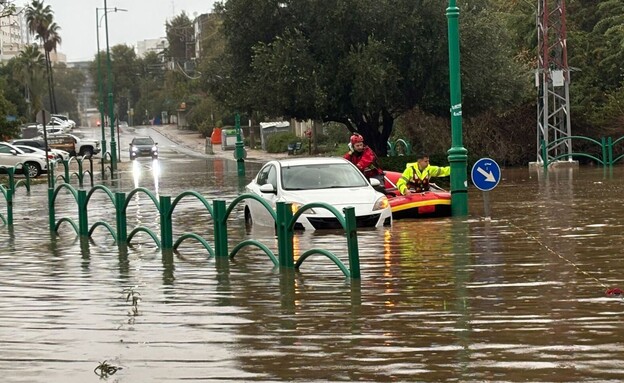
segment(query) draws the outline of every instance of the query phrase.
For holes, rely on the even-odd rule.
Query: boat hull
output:
[[[451,216],[451,196],[449,192],[441,190],[435,190],[419,193],[413,193],[408,196],[401,195],[396,188],[396,183],[401,176],[401,173],[395,172],[385,172],[385,186],[392,213],[393,219],[410,218],[423,218]]]

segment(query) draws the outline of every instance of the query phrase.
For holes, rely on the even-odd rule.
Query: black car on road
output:
[[[158,159],[158,149],[157,145],[152,138],[148,136],[149,137],[134,137],[130,144],[129,153],[130,159],[133,160],[138,157],[150,157],[153,159]]]

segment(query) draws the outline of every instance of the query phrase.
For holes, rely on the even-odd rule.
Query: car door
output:
[[[256,182],[253,183],[250,191],[263,199],[275,210],[275,202],[277,198],[277,193],[265,193],[259,190],[263,186],[269,184],[273,186],[273,190],[277,190],[277,172],[275,164],[269,164],[263,167],[256,178]],[[251,201],[250,204],[251,211],[254,221],[268,226],[273,220],[270,214],[266,209],[266,208],[256,201]]]
[[[18,157],[11,152],[12,148],[7,145],[3,144],[5,143],[0,143],[0,166],[13,167],[19,161]]]

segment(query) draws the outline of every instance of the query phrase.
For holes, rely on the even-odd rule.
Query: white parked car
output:
[[[26,152],[21,146],[26,146],[41,150],[41,151],[45,152],[45,141],[42,139],[34,138],[32,139],[20,139],[12,140],[11,144],[16,146]],[[63,150],[57,149],[48,148],[48,152],[53,153],[56,159],[61,160],[69,160],[71,156],[69,152]]]
[[[341,212],[346,207],[355,207],[357,227],[380,227],[392,224],[392,216],[387,197],[376,191],[359,170],[350,162],[342,158],[319,157],[276,160],[266,163],[250,184],[246,185],[246,192],[257,195],[265,200],[275,209],[276,202],[291,202],[294,212],[305,204],[313,202],[323,202],[331,205]],[[328,209],[314,208],[304,212],[296,222],[295,229],[326,229],[341,228],[339,222]],[[274,226],[274,221],[264,206],[255,200],[246,199],[244,209],[246,224]]]
[[[62,121],[68,124],[71,130],[72,129],[76,127],[76,125],[75,121],[72,120],[67,117],[67,116],[59,114],[53,114],[51,115],[53,119],[57,119]]]
[[[21,170],[26,169],[30,177],[34,178],[47,171],[47,166],[45,156],[34,154],[25,153],[17,147],[6,142],[0,142],[0,166],[2,165],[8,167],[16,167],[16,169]]]
[[[61,161],[64,160],[68,161],[71,157],[69,153],[65,151],[56,149],[48,149],[48,158],[51,160],[57,160]],[[14,145],[25,153],[30,153],[40,155],[45,157],[46,153],[45,150],[25,145]]]

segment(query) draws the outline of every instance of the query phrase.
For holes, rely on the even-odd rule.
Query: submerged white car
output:
[[[266,163],[251,183],[246,186],[246,193],[254,194],[264,199],[275,209],[276,202],[291,202],[294,211],[308,203],[315,202],[322,202],[333,206],[341,213],[345,207],[355,207],[356,221],[358,227],[379,227],[392,224],[391,210],[386,196],[376,191],[357,168],[350,162],[342,158],[319,157],[276,160]],[[321,208],[313,208],[313,210],[307,210],[300,216],[295,225],[295,229],[330,229],[341,228],[339,222],[329,210]],[[246,224],[273,226],[274,221],[264,206],[255,200],[246,199],[244,210]]]

